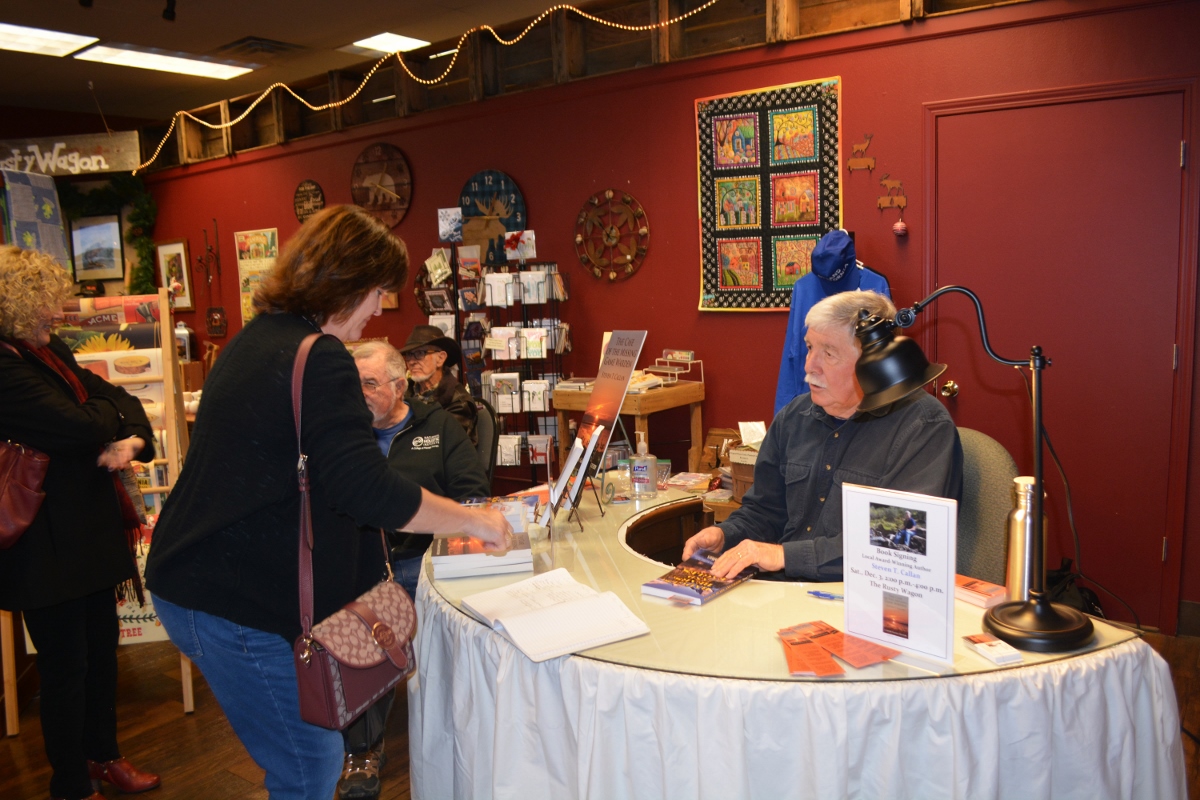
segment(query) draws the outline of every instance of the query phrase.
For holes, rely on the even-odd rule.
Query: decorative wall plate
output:
[[[504,241],[506,233],[526,230],[528,226],[525,202],[522,194],[511,177],[499,170],[484,170],[473,175],[462,188],[459,204],[463,215],[462,240],[464,245],[480,245],[480,264],[493,266],[506,264]]]
[[[577,218],[575,238],[576,250],[582,264],[597,278],[613,282],[631,277],[640,267],[647,253],[650,235],[647,216],[642,206],[632,195],[608,189],[591,197],[584,205]]]
[[[294,193],[294,212],[299,222],[303,223],[309,218],[325,207],[325,199],[322,188],[314,180],[304,180],[297,187]]]
[[[404,217],[409,207],[411,197],[412,181],[408,163],[399,148],[387,143],[376,143],[365,148],[356,161],[352,170],[351,191],[353,202],[366,210],[390,228],[398,224]]]

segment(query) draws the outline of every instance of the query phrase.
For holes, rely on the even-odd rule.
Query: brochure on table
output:
[[[846,632],[909,653],[921,660],[943,665],[953,664],[957,502],[939,497],[848,484],[843,484],[844,595]]]

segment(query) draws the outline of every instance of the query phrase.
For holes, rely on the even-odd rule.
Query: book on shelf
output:
[[[661,577],[642,584],[642,594],[666,598],[681,604],[700,605],[726,592],[757,574],[757,567],[749,567],[734,576],[727,578],[716,578],[710,570],[717,556],[708,550],[700,550]]]
[[[570,377],[572,378],[560,380],[556,385],[556,390],[571,391],[589,391],[593,388],[595,381],[595,377]]]
[[[599,593],[574,579],[564,568],[524,579],[500,588],[470,595],[462,598],[462,608],[506,638],[535,663],[650,633],[648,626],[638,617],[612,592]]]
[[[978,579],[956,574],[955,579],[955,598],[983,608],[990,608],[1006,601],[1007,587]]]

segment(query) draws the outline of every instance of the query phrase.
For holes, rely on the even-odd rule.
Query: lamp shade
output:
[[[917,343],[909,337],[895,334],[895,325],[892,321],[875,316],[865,316],[856,324],[856,331],[862,350],[856,366],[856,376],[864,396],[858,407],[860,411],[871,411],[901,399],[936,379],[947,369],[946,364],[930,363]]]

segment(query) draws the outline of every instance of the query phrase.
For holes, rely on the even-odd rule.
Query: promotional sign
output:
[[[957,502],[939,497],[860,486],[843,483],[844,602],[846,632],[945,665],[953,664]]]

